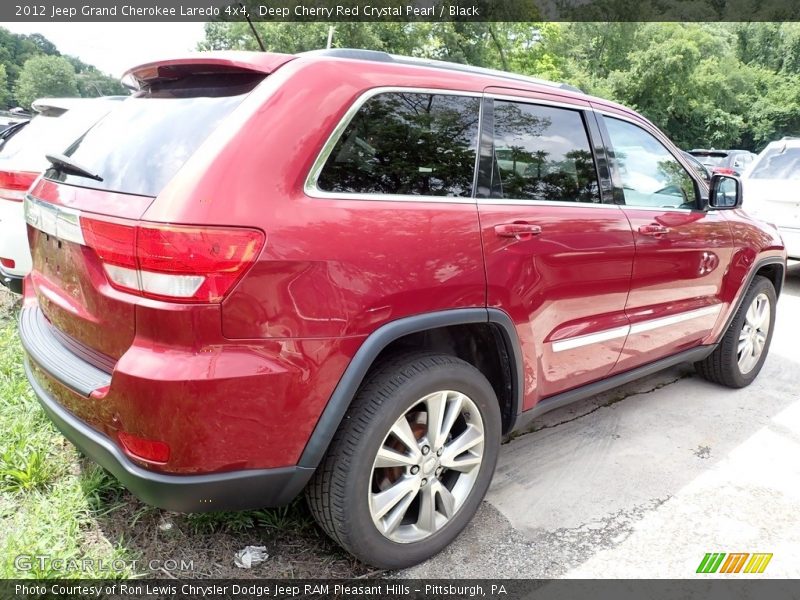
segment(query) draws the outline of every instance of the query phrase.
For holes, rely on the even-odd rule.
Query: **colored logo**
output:
[[[728,574],[737,573],[763,573],[774,555],[771,553],[706,553],[696,571],[698,573],[710,574],[713,573],[724,573]]]

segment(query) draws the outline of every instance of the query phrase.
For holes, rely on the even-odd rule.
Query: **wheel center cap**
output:
[[[430,457],[425,460],[422,465],[422,470],[426,475],[432,473],[436,468],[437,461],[435,457]]]

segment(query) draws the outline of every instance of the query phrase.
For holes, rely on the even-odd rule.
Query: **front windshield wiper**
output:
[[[58,170],[65,173],[69,173],[99,181],[103,181],[103,178],[97,174],[93,173],[63,154],[48,154],[44,157]]]

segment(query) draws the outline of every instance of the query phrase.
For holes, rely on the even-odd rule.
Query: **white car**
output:
[[[742,176],[744,195],[744,209],[755,218],[777,225],[787,249],[789,258],[800,259],[800,138],[786,138],[769,143]]]
[[[32,120],[17,133],[7,140],[0,151],[0,282],[16,293],[21,293],[23,277],[31,270],[31,258],[28,246],[27,231],[23,209],[23,200],[27,190],[49,163],[44,156],[49,153],[61,153],[74,141],[114,107],[124,96],[91,99],[68,98],[64,99],[42,99],[32,103],[36,113]]]

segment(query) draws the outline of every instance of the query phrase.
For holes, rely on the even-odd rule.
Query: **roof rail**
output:
[[[490,76],[509,80],[548,86],[577,93],[584,93],[581,89],[566,83],[556,82],[499,70],[437,60],[389,54],[381,51],[358,49],[337,48],[308,51],[299,54],[372,61],[427,67]]]

